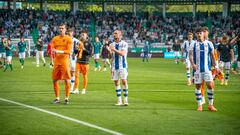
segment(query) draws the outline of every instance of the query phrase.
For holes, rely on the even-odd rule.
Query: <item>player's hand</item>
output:
[[[193,64],[192,67],[194,70],[197,70],[197,68],[196,64]]]
[[[115,51],[115,48],[111,43],[109,47],[110,51]]]

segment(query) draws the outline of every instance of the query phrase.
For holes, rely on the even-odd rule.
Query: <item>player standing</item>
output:
[[[193,35],[193,33],[189,32],[188,35],[188,40],[184,41],[184,42],[181,47],[182,57],[182,61],[186,60],[185,61],[186,68],[187,84],[189,87],[191,84],[191,79],[190,75],[191,77],[190,72],[191,72],[190,70],[191,64],[189,58],[189,49],[192,43],[193,44],[194,44]]]
[[[106,66],[107,65],[109,65],[111,69],[111,65],[109,59],[109,51],[108,50],[110,42],[109,41],[108,37],[106,37],[105,40],[105,42],[103,46],[102,47],[101,54],[102,60],[104,64],[104,68],[103,71],[107,71]]]
[[[53,62],[53,61],[55,57],[55,53],[52,52],[51,41],[50,41],[47,46],[47,51],[46,52],[48,56],[49,54],[50,60],[50,68],[53,68],[54,63]]]
[[[7,63],[5,67],[4,72],[8,69],[9,66],[12,72],[13,69],[12,64],[11,60],[12,62],[12,58],[13,54],[12,51],[14,47],[14,46],[11,42],[11,41],[10,37],[7,41],[7,43],[5,47],[6,53],[6,55]]]
[[[72,53],[70,55],[70,67],[71,77],[70,86],[71,84],[70,88],[70,92],[72,93],[74,89],[75,77],[76,61],[77,60],[76,55],[74,52],[76,48],[80,42],[79,40],[74,37],[73,38],[74,33],[73,29],[68,29],[67,34],[68,32],[68,34],[72,39],[73,43],[72,48]]]
[[[227,36],[223,36],[222,39],[222,41],[218,48],[218,51],[220,55],[220,63],[219,65],[221,70],[224,71],[225,69],[225,78],[221,80],[221,83],[219,84],[224,85],[222,84],[228,85],[228,83],[230,72],[231,62],[232,62],[234,58],[234,54],[233,49],[229,42],[228,43],[228,38]]]
[[[92,52],[92,48],[93,48],[91,44],[88,40],[88,36],[86,31],[82,31],[84,32],[81,32],[81,38],[79,46],[77,48],[77,52],[76,50],[77,56],[77,60],[76,67],[75,78],[74,91],[71,93],[75,94],[79,94],[79,89],[78,91],[79,83],[79,74],[81,73],[83,77],[83,88],[81,93],[84,94],[86,93],[87,86],[88,80],[89,62],[89,60],[91,56]]]
[[[174,52],[175,62],[177,64],[179,64],[179,60],[180,52],[181,47],[179,43],[180,41],[177,39],[176,39],[174,44],[173,44],[172,48]]]
[[[35,47],[37,51],[36,54],[36,66],[39,67],[39,60],[40,56],[43,62],[43,66],[46,66],[46,62],[44,56],[43,45],[43,41],[41,35],[38,39]]]
[[[214,46],[210,44],[204,39],[204,35],[203,30],[202,28],[199,28],[196,30],[197,40],[190,48],[189,51],[189,55],[190,61],[192,65],[194,72],[194,81],[196,85],[196,90],[195,92],[198,105],[197,111],[201,111],[203,110],[202,105],[202,97],[200,88],[201,88],[202,81],[204,80],[207,86],[208,90],[207,89],[209,103],[208,108],[211,111],[216,112],[217,110],[213,105],[214,100],[213,83],[213,79],[211,71],[211,61],[214,67],[216,66],[214,54]]]
[[[20,42],[18,42],[18,44],[17,48],[19,56],[19,60],[21,64],[21,68],[23,69],[24,68],[25,58],[25,52],[27,48],[26,42],[25,42],[23,37],[20,37]]]
[[[4,48],[5,44],[4,37],[1,38],[0,47],[0,67],[4,67],[5,65],[6,57],[5,46]]]
[[[147,63],[148,61],[148,57],[150,48],[149,50],[150,46],[150,44],[148,38],[149,40],[148,36],[144,43],[143,53],[143,57],[142,61],[144,62],[146,58]]]
[[[64,99],[65,104],[67,104],[69,103],[70,85],[70,76],[71,78],[70,71],[70,64],[69,57],[72,51],[72,38],[67,35],[66,34],[65,36],[66,28],[65,24],[60,24],[59,27],[59,31],[60,35],[54,37],[51,42],[52,50],[54,54],[55,52],[54,64],[52,74],[52,78],[56,99],[52,102],[56,104],[60,103],[59,85],[58,81],[60,80],[64,80],[65,82],[65,101]]]
[[[239,32],[236,37],[231,40],[230,44],[232,44],[236,43],[237,47],[238,55],[237,60],[238,74],[240,74],[240,32]]]
[[[122,32],[119,30],[115,30],[113,34],[114,34],[114,42],[110,44],[110,45],[109,49],[112,54],[112,78],[114,81],[116,89],[116,93],[118,100],[117,104],[115,105],[122,105],[122,94],[121,96],[122,90],[121,92],[120,78],[122,81],[122,86],[124,98],[124,105],[127,106],[128,104],[128,82],[127,84],[128,69],[127,58],[128,46],[127,42],[123,41],[122,38]]]
[[[101,67],[99,63],[100,53],[101,48],[102,44],[100,41],[98,36],[95,37],[95,42],[93,44],[94,57],[95,67],[94,71],[98,71],[96,70],[100,71],[101,69]]]

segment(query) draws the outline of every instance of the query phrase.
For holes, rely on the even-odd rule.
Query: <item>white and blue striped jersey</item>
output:
[[[184,56],[182,56],[186,59],[189,59],[189,50],[191,46],[192,45],[196,42],[193,40],[191,42],[188,40],[187,40],[185,41],[184,42],[181,47],[184,51]]]
[[[214,46],[213,45],[210,41],[206,40],[202,42],[197,41],[191,46],[189,51],[193,52],[193,61],[195,65],[196,63],[197,67],[197,71],[201,73],[204,72],[211,72],[211,52],[213,55],[214,50]]]
[[[74,59],[72,56],[74,55],[72,55],[76,49],[76,47],[80,42],[80,40],[76,39],[78,38],[72,37],[73,44],[72,47],[72,53],[70,55],[70,60],[76,60],[76,55]]]
[[[120,51],[123,50],[127,51],[125,52],[127,53],[123,56],[118,55],[117,53],[113,52],[113,55],[112,60],[113,58],[112,65],[112,69],[115,70],[121,70],[125,68],[128,68],[127,59],[128,46],[127,42],[126,42],[122,40],[121,41],[117,43],[115,42],[114,42],[110,45],[112,45],[116,48],[115,49]]]

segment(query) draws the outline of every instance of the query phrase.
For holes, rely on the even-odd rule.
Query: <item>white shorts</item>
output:
[[[4,52],[0,52],[0,58],[6,58],[6,53]]]
[[[94,59],[99,59],[100,58],[100,54],[94,54]]]
[[[185,64],[186,68],[190,68],[191,66],[190,60],[189,59],[185,59]]]
[[[210,72],[205,72],[201,73],[198,71],[197,70],[194,74],[194,83],[197,84],[201,84],[203,80],[206,82],[212,82],[213,80],[212,73]]]
[[[102,59],[103,62],[107,62],[108,64],[109,60],[108,58],[106,58]]]
[[[224,67],[226,69],[230,69],[231,65],[231,63],[230,62],[226,62],[220,61],[219,66],[219,67],[223,68]]]
[[[125,67],[124,69],[117,70],[113,70],[112,73],[112,80],[117,80],[122,79],[123,80],[127,80],[128,75],[128,71]]]
[[[70,71],[75,71],[76,67],[76,60],[70,60]]]
[[[7,56],[7,59],[6,57],[7,62],[11,62],[12,60],[12,56]]]
[[[44,51],[36,51],[36,57],[39,58],[44,58]]]
[[[25,52],[19,52],[19,58],[21,59],[25,59]]]
[[[175,57],[179,57],[180,56],[180,52],[178,51],[174,51],[174,55]]]
[[[237,61],[237,67],[240,68],[240,61]]]

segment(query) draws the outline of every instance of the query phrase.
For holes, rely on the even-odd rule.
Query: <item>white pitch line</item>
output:
[[[42,112],[52,115],[65,119],[71,121],[87,126],[93,128],[109,133],[115,135],[123,135],[123,134],[112,130],[101,127],[98,126],[90,123],[86,122],[76,119],[66,116],[53,112],[46,110],[36,107],[28,105],[21,103],[6,99],[2,98],[0,98],[1,101],[3,101],[14,104],[28,108]]]
[[[193,90],[155,90],[157,89],[153,90],[147,89],[149,90],[131,90],[131,92],[196,92]],[[223,89],[225,90],[221,90],[215,89],[217,90],[214,89],[215,92],[219,92],[217,91],[222,92],[240,92],[240,90],[229,90]]]

